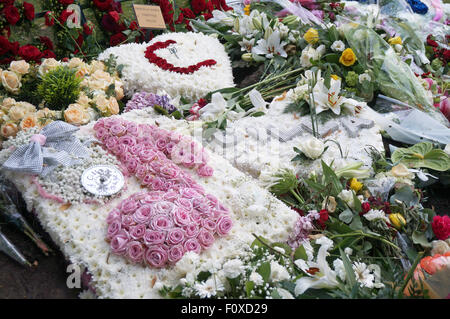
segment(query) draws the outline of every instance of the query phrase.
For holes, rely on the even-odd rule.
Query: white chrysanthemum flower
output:
[[[345,44],[341,41],[340,40],[333,42],[333,43],[331,47],[332,50],[336,52],[341,52],[345,50]]]
[[[256,285],[254,286],[259,286],[263,284],[264,282],[264,281],[261,275],[258,273],[254,271],[254,273],[253,271],[249,277],[249,280],[253,282]]]
[[[380,210],[376,210],[372,209],[363,216],[369,221],[378,220],[376,219],[381,219],[386,220],[386,216],[384,212],[385,211]]]
[[[272,261],[270,264],[271,268],[271,273],[270,277],[273,282],[277,282],[290,279],[290,276],[288,272],[285,267],[284,267],[277,262],[276,261]]]
[[[211,278],[206,281],[201,283],[197,283],[194,287],[197,294],[200,298],[209,298],[213,296],[217,295],[217,292],[223,291],[224,288],[221,282],[219,281],[214,280],[214,278]]]
[[[223,264],[223,271],[225,276],[231,279],[238,277],[241,274],[245,271],[245,268],[242,261],[239,259],[232,259]]]
[[[370,82],[371,80],[371,76],[367,73],[363,73],[358,76],[359,83],[361,84],[365,81],[366,81]]]

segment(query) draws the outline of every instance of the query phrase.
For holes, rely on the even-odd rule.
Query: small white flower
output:
[[[253,47],[252,52],[259,55],[264,55],[268,58],[273,58],[275,54],[283,57],[287,57],[287,53],[285,52],[283,47],[286,43],[281,41],[279,30],[275,30],[268,38],[267,40],[263,39],[258,40],[257,46]]]
[[[340,198],[352,208],[354,207],[354,200],[353,196],[354,194],[353,190],[342,190],[338,195],[339,199]]]
[[[225,276],[231,279],[238,277],[241,274],[245,271],[245,267],[240,259],[232,259],[223,264],[223,271]]]
[[[385,211],[380,210],[376,210],[372,209],[363,216],[369,221],[377,220],[379,219],[388,220],[384,212]]]
[[[344,252],[348,255],[352,255],[353,251],[353,249],[349,247],[346,247],[344,250]]]
[[[219,92],[217,92],[212,95],[211,99],[211,103],[209,103],[199,110],[200,118],[201,119],[208,122],[216,120],[226,109],[227,107],[227,102]]]
[[[249,277],[249,280],[253,282],[256,285],[254,286],[259,286],[263,284],[264,282],[264,281],[261,275],[258,273],[254,271],[254,273],[253,271]]]
[[[360,84],[361,84],[365,81],[366,81],[370,82],[371,80],[371,78],[369,74],[367,73],[362,73],[364,74],[360,74],[358,78]]]
[[[311,60],[314,61],[315,61],[319,60],[321,56],[317,50],[315,49],[310,45],[309,45],[303,49],[300,59],[301,65],[303,67],[308,67],[312,66]]]
[[[333,261],[333,266],[336,273],[339,278],[343,281],[345,281],[346,275],[345,268],[342,260],[338,258]]]
[[[273,249],[281,253],[281,254],[285,254],[285,251],[282,247],[276,246],[274,247],[273,248]]]
[[[273,282],[277,282],[290,279],[290,276],[288,272],[285,267],[281,266],[278,262],[274,261],[273,260],[270,264],[271,268],[271,273],[270,277]]]
[[[247,116],[249,114],[260,112],[266,113],[267,109],[267,107],[266,109],[268,103],[264,100],[260,92],[255,89],[254,89],[249,92],[249,97],[251,102],[253,106],[254,107],[250,109],[246,112]]]
[[[341,52],[345,50],[345,44],[341,41],[340,40],[333,42],[333,43],[331,47],[332,50],[336,52]]]
[[[219,281],[214,280],[214,278],[211,278],[206,281],[201,283],[196,283],[194,287],[198,296],[201,298],[209,298],[216,295],[217,293],[218,292],[223,291],[224,288],[221,282]]]
[[[324,143],[320,140],[312,136],[307,140],[301,145],[300,144],[300,149],[308,158],[315,159],[321,156],[324,150]]]

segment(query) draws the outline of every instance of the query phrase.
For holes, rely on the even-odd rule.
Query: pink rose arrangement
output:
[[[202,187],[194,181],[190,174],[175,164],[180,164],[188,168],[195,168],[200,176],[213,176],[213,170],[207,163],[209,158],[204,150],[191,140],[173,132],[166,131],[155,126],[128,122],[119,118],[102,118],[94,125],[95,135],[103,144],[106,149],[117,157],[130,174],[134,174],[151,192],[138,193],[121,202],[118,207],[110,212],[107,218],[107,239],[114,254],[124,256],[133,263],[144,263],[150,267],[159,268],[176,263],[188,251],[199,253],[213,244],[216,236],[227,236],[233,224],[228,211],[213,195],[206,194]]]
[[[107,218],[107,239],[114,254],[121,255],[134,263],[142,263],[154,268],[159,268],[174,264],[183,257],[186,252],[191,251],[198,253],[210,247],[215,242],[215,236],[227,236],[233,224],[227,209],[220,204],[215,197],[189,188],[179,188],[177,192],[170,190],[169,192],[157,191],[137,193],[122,201],[117,208],[111,211]]]

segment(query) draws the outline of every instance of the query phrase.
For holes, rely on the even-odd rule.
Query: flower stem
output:
[[[302,204],[304,204],[304,200],[305,199],[301,198],[301,195],[296,193],[294,189],[290,189],[290,193]]]

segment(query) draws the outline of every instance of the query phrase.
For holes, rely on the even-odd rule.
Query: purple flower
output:
[[[132,110],[139,109],[143,109],[149,107],[153,107],[158,106],[162,108],[170,114],[177,110],[175,106],[171,104],[169,96],[165,95],[160,96],[152,93],[141,92],[139,93],[135,93],[132,98],[127,104],[124,112],[128,112]]]

